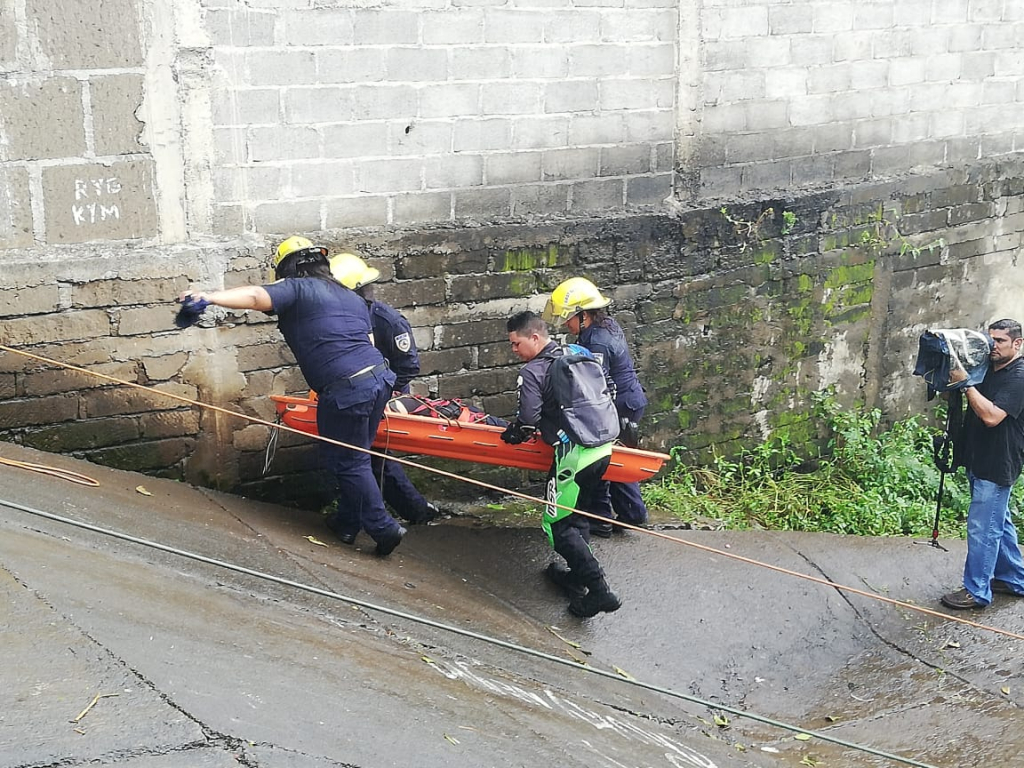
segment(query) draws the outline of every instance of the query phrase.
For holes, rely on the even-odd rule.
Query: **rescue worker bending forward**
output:
[[[213,304],[232,309],[248,309],[277,313],[278,325],[309,386],[318,393],[317,426],[319,435],[352,446],[370,449],[396,378],[372,342],[370,317],[364,300],[332,278],[326,250],[301,237],[290,237],[279,245],[274,258],[275,282],[261,286],[244,286],[221,291],[185,293],[181,298],[184,303]],[[368,452],[320,441],[321,461],[335,481],[337,510],[327,523],[344,544],[352,544],[361,528],[376,542],[376,555],[388,556],[401,541],[406,531],[387,513],[380,489],[374,477]]]
[[[612,449],[612,441],[596,447],[585,447],[570,441],[561,423],[560,409],[548,384],[548,370],[561,348],[549,338],[546,323],[534,312],[524,311],[508,319],[507,326],[512,352],[525,363],[518,377],[518,411],[516,419],[502,434],[502,439],[509,444],[522,443],[538,429],[543,440],[554,446],[554,457],[547,484],[547,500],[562,506],[547,505],[544,510],[542,526],[553,548],[566,562],[568,569],[550,563],[545,575],[570,596],[569,611],[580,617],[591,617],[600,612],[613,612],[621,606],[620,600],[609,588],[603,571],[589,545],[589,519],[561,507],[588,510],[603,475],[609,466]]]
[[[396,375],[394,390],[395,394],[409,394],[411,381],[421,372],[418,353],[411,327],[405,317],[394,308],[374,298],[372,284],[380,278],[379,270],[369,266],[357,255],[343,251],[330,259],[331,272],[336,279],[364,299],[370,312],[374,343]],[[404,471],[400,463],[374,455],[371,460],[375,476],[380,479],[385,502],[391,506],[399,516],[411,524],[425,524],[438,517],[440,511],[417,490]]]

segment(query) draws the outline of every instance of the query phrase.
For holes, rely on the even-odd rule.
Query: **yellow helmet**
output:
[[[356,290],[376,281],[380,276],[380,270],[370,267],[358,256],[352,253],[344,252],[336,255],[330,259],[330,267],[334,278],[351,290]]]
[[[590,281],[584,278],[576,277],[565,280],[559,284],[553,291],[542,313],[542,318],[548,323],[557,322],[563,323],[581,311],[604,308],[610,304],[610,300],[601,294],[598,288]]]
[[[274,267],[278,266],[288,256],[306,251],[317,251],[325,257],[327,256],[327,249],[321,246],[316,246],[307,238],[300,236],[292,236],[283,241],[278,247],[274,259]]]
[[[307,238],[300,236],[292,236],[283,241],[278,247],[275,253],[273,261],[273,266],[270,270],[269,277],[270,281],[275,281],[277,269],[284,259],[295,254],[301,254],[306,251],[319,253],[326,258],[328,253],[327,249],[321,246],[316,246]]]

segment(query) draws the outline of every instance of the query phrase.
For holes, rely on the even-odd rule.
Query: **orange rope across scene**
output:
[[[537,497],[417,463],[413,461],[337,441],[304,431],[170,393],[9,347],[0,344],[0,350],[59,367],[99,378],[109,382],[146,391],[197,407],[203,408],[282,431],[301,435],[328,443],[380,457],[435,474],[545,506],[552,506],[571,511],[591,519],[607,520],[591,513],[546,501]],[[930,609],[817,577],[711,547],[671,536],[662,532],[638,527],[615,520],[610,520],[614,525],[722,557],[797,578],[844,592],[876,600],[890,605],[1018,640],[1024,640],[1024,635]]]

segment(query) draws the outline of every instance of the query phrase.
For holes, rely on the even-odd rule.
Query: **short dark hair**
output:
[[[583,311],[590,316],[592,325],[600,327],[606,327],[607,322],[610,318],[606,308],[600,308],[596,309]]]
[[[314,277],[333,280],[333,276],[330,270],[330,265],[326,256],[319,249],[315,250],[308,249],[291,254],[281,261],[275,270],[275,275],[278,279],[289,277],[301,278],[306,277]]]
[[[1020,322],[1012,319],[1002,319],[991,323],[988,327],[988,331],[997,330],[1006,331],[1011,340],[1022,339],[1022,327]]]
[[[514,314],[507,322],[507,331],[522,336],[526,336],[536,333],[541,336],[548,336],[548,330],[547,325],[541,317],[532,311],[527,310]]]

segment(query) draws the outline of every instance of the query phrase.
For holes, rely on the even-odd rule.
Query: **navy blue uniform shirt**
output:
[[[627,409],[635,411],[645,408],[648,402],[635,370],[622,329],[614,319],[607,317],[601,325],[593,324],[586,328],[582,329],[578,337],[578,343],[590,350],[602,365],[615,386],[615,403],[618,409]]]
[[[417,350],[411,327],[405,317],[393,307],[375,300],[369,303],[375,345],[382,354],[397,377],[394,387],[395,391],[408,392],[409,384],[420,373],[420,364]]]
[[[319,393],[326,392],[330,386],[363,370],[383,364],[383,357],[370,341],[371,325],[369,311],[364,299],[338,282],[321,278],[305,277],[284,279],[264,287],[270,296],[280,329],[309,386]],[[371,375],[366,384],[374,383]]]

